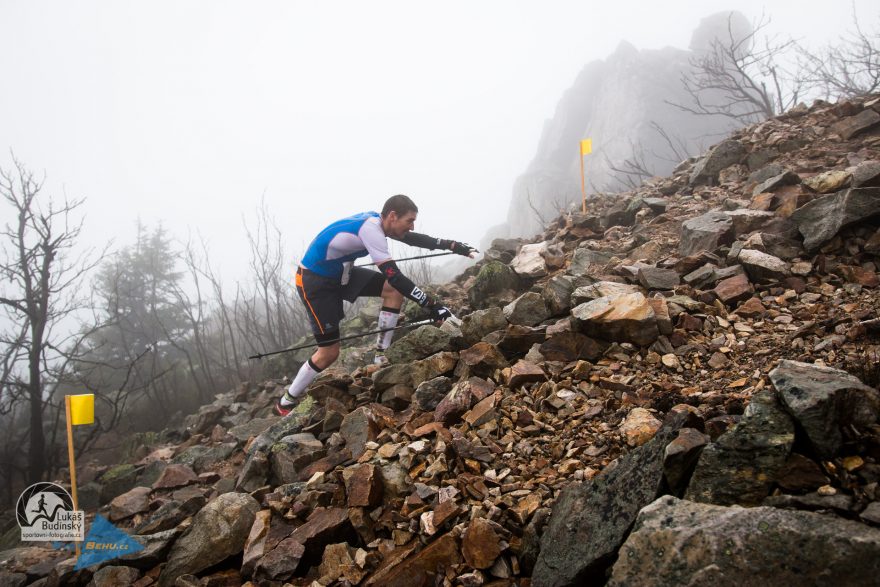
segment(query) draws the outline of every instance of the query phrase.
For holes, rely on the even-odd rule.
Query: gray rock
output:
[[[235,554],[241,553],[259,508],[258,502],[250,495],[239,493],[228,493],[220,496],[206,505],[193,519],[191,527],[174,543],[168,561],[159,578],[159,583],[162,587],[172,585],[177,577],[184,574],[194,574],[212,566]]]
[[[339,433],[346,441],[346,447],[352,452],[352,457],[356,459],[362,455],[365,451],[365,444],[375,439],[379,431],[369,408],[363,406],[346,415],[340,427]]]
[[[504,316],[509,323],[530,326],[535,326],[549,317],[545,302],[541,294],[534,292],[527,292],[503,308],[503,312]]]
[[[504,317],[503,311],[500,307],[494,306],[483,310],[478,310],[463,317],[462,321],[461,330],[464,340],[465,346],[471,346],[480,340],[486,335],[493,331],[505,329],[507,326],[507,321]]]
[[[171,500],[165,503],[143,520],[134,530],[137,535],[153,534],[173,529],[188,517],[200,510],[206,503],[204,496],[194,496],[184,501]]]
[[[880,161],[872,160],[861,162],[852,172],[852,187],[880,187]]]
[[[272,475],[273,486],[295,482],[299,480],[300,472],[311,463],[326,456],[326,452],[322,443],[309,433],[297,433],[283,438],[273,446],[270,452],[270,467]]]
[[[644,346],[649,345],[657,339],[660,334],[655,313],[649,301],[640,293],[603,297],[577,306],[571,310],[573,328],[590,336],[616,342],[630,342]]]
[[[186,449],[172,459],[171,464],[176,464],[185,465],[193,469],[195,472],[200,473],[213,467],[216,463],[225,459],[231,455],[239,446],[237,442],[230,442],[212,446],[196,445]]]
[[[407,363],[425,358],[436,353],[447,349],[450,343],[451,336],[437,327],[430,325],[426,325],[418,328],[392,343],[386,351],[386,356],[392,364]]]
[[[759,250],[789,262],[798,257],[803,253],[803,249],[799,241],[792,240],[783,236],[769,233],[757,233],[750,236],[743,244],[743,248]]]
[[[719,172],[732,165],[742,162],[747,152],[743,144],[739,140],[729,139],[713,147],[694,167],[689,178],[690,185],[709,184],[717,183]]]
[[[771,381],[778,392],[783,406],[803,430],[818,455],[828,460],[837,455],[844,439],[844,432],[852,428],[867,428],[877,420],[880,403],[877,392],[845,371],[794,361],[782,360],[776,368],[769,374]]]
[[[499,261],[505,264],[509,264],[516,254],[518,248],[522,243],[522,239],[511,239],[497,238],[492,241],[490,246],[485,253],[485,258],[490,261],[494,260]]]
[[[602,252],[596,251],[583,247],[579,247],[574,253],[568,269],[568,273],[575,276],[587,276],[601,272],[606,264],[610,261],[612,255]]]
[[[733,221],[726,213],[718,211],[712,211],[684,222],[682,226],[679,253],[683,257],[693,255],[703,250],[712,252],[721,245],[730,244],[733,240]]]
[[[784,186],[800,183],[800,178],[795,172],[787,171],[779,175],[770,178],[764,181],[753,189],[753,195],[766,192],[772,192]]]
[[[865,585],[876,584],[880,566],[880,530],[836,517],[808,512],[788,511],[765,507],[742,508],[693,503],[665,495],[643,509],[614,566],[609,586],[648,585],[709,585],[716,586],[761,585],[769,587],[795,585]]]
[[[780,281],[791,274],[791,269],[790,264],[772,255],[755,250],[749,249],[742,249],[736,260],[743,266],[751,281],[758,281],[765,280]]]
[[[481,268],[468,292],[468,299],[472,306],[478,309],[482,309],[492,305],[491,297],[506,290],[516,290],[519,286],[519,278],[509,266],[498,261],[490,261]]]
[[[144,535],[135,534],[130,537],[144,547],[143,550],[114,559],[114,563],[134,567],[143,571],[154,567],[161,562],[165,562],[170,548],[181,532],[175,529],[168,530]]]
[[[713,283],[714,283],[717,268],[714,264],[708,263],[690,273],[689,273],[682,278],[685,283],[697,288],[702,288]]]
[[[650,441],[620,458],[615,467],[609,467],[589,482],[570,484],[561,490],[541,540],[541,550],[533,572],[532,583],[535,587],[602,584],[606,567],[610,564],[641,509],[656,499],[663,485],[663,454],[665,447],[676,435],[687,419],[683,412],[671,411],[662,427]]]
[[[446,394],[452,389],[452,382],[449,377],[441,376],[426,381],[419,385],[414,394],[413,398],[420,410],[427,411],[433,411]]]
[[[547,281],[543,288],[541,293],[550,316],[558,316],[567,314],[571,307],[571,296],[575,288],[573,278],[562,275],[558,275]]]
[[[377,392],[381,392],[395,385],[401,384],[406,385],[412,385],[412,369],[410,364],[399,364],[397,365],[390,365],[375,372],[372,377],[373,379],[374,388]]]
[[[795,211],[790,218],[797,224],[799,232],[804,236],[804,247],[809,251],[814,251],[837,234],[842,228],[880,213],[880,188],[853,188],[815,199]]]
[[[638,270],[637,277],[640,284],[648,290],[671,290],[680,284],[680,278],[678,273],[672,269],[666,269],[654,267],[643,267]]]
[[[136,486],[138,479],[138,470],[134,465],[128,464],[122,464],[114,467],[105,472],[100,478],[101,490],[100,501],[102,505],[108,503],[117,496],[122,494],[130,490]]]
[[[839,134],[845,141],[880,124],[880,114],[869,108],[866,108],[856,115],[845,118],[834,124],[831,128],[832,131]]]
[[[771,178],[785,173],[786,169],[781,163],[771,163],[753,172],[749,176],[749,181],[759,184]]]
[[[773,392],[766,390],[752,396],[751,401],[739,423],[703,449],[684,498],[694,501],[727,505],[735,504],[748,505],[758,505],[769,494],[776,477],[785,465],[794,442],[794,422],[779,404]]]
[[[764,211],[745,209],[739,209],[725,212],[732,221],[734,233],[737,236],[744,234],[750,233],[761,228],[776,217],[775,213]]]
[[[248,448],[246,459],[239,472],[236,482],[235,488],[248,492],[253,491],[265,484],[270,471],[268,452],[277,441],[286,436],[300,432],[306,420],[305,414],[281,418],[253,440]]]
[[[245,442],[254,436],[257,436],[262,433],[277,421],[277,417],[272,417],[268,418],[255,418],[241,425],[230,428],[227,432],[241,442]]]

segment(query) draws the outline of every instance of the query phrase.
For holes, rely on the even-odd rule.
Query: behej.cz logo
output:
[[[21,541],[82,541],[84,534],[84,511],[75,511],[71,496],[64,488],[54,483],[41,482],[30,486],[19,497],[16,508],[17,520],[21,530]]]

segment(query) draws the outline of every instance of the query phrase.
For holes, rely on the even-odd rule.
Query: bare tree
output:
[[[852,16],[853,22],[852,29],[842,36],[837,45],[829,45],[822,50],[814,53],[803,47],[799,47],[800,67],[804,74],[805,82],[824,95],[826,99],[842,97],[846,98],[869,94],[880,90],[880,30],[870,33],[865,32],[860,25],[853,8]]]
[[[75,218],[84,199],[66,200],[59,204],[41,194],[43,180],[38,180],[15,158],[13,170],[0,169],[0,198],[14,212],[12,221],[5,224],[0,235],[0,305],[10,326],[4,329],[2,337],[2,381],[0,387],[0,404],[6,412],[19,400],[26,402],[28,415],[28,481],[41,481],[48,466],[44,421],[47,404],[71,357],[65,350],[68,346],[78,347],[74,340],[78,336],[61,324],[84,306],[80,286],[87,273],[97,265],[103,254],[95,257],[93,249],[77,254],[72,253],[82,231],[82,219]]]
[[[708,50],[691,59],[691,71],[682,75],[681,82],[690,99],[689,103],[666,102],[675,107],[698,116],[722,116],[732,120],[739,126],[767,119],[783,112],[798,103],[804,88],[804,81],[783,65],[787,53],[795,48],[795,40],[780,40],[764,35],[769,20],[763,16],[746,35],[735,32],[732,13],[728,18],[727,35],[712,40]]]

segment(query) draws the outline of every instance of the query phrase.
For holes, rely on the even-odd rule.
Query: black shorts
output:
[[[352,268],[349,281],[344,287],[337,279],[324,277],[301,267],[296,272],[296,290],[306,309],[315,338],[319,346],[331,346],[334,342],[327,342],[339,338],[339,323],[344,316],[343,301],[353,302],[359,297],[381,297],[386,278],[379,272],[359,267]]]

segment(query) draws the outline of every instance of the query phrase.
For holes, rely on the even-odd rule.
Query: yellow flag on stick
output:
[[[80,395],[70,395],[70,419],[72,425],[94,424],[94,394],[82,394]]]
[[[588,154],[590,154],[592,149],[591,144],[591,139],[585,139],[580,141],[580,152],[581,156]]]

